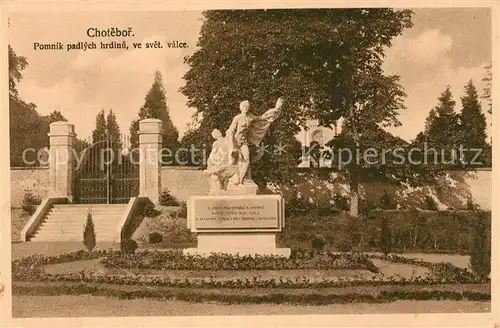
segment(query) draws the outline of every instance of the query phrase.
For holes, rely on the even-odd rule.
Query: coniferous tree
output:
[[[106,132],[107,126],[106,121],[105,114],[104,110],[101,110],[96,117],[96,122],[95,127],[92,133],[92,143],[96,144],[96,143],[105,141],[106,139]]]
[[[437,116],[436,110],[435,109],[431,109],[427,118],[426,117],[424,132],[426,134],[428,134],[431,128],[431,127],[435,120]]]
[[[438,155],[428,152],[427,165],[434,165],[441,168],[448,167],[453,167],[458,165],[458,151],[462,137],[459,122],[459,117],[454,110],[456,103],[453,99],[449,85],[441,94],[438,99],[438,105],[434,108],[435,116],[429,124],[429,129],[426,135],[428,142],[428,148],[433,148]]]
[[[460,115],[461,124],[462,144],[464,149],[471,149],[464,153],[464,160],[467,166],[481,166],[485,164],[487,149],[488,149],[486,127],[487,127],[486,118],[482,110],[477,91],[471,79],[465,87],[465,94],[462,98],[461,96],[462,108]],[[478,158],[476,158],[476,151],[481,152]],[[471,163],[472,160],[478,163]]]
[[[107,116],[106,122],[106,126],[109,136],[110,140],[112,144],[116,144],[120,142],[121,138],[120,130],[114,112],[110,110]]]
[[[83,242],[88,251],[90,252],[95,248],[96,244],[96,238],[95,229],[91,212],[89,212],[87,216],[86,222],[84,226],[83,237]]]
[[[140,109],[138,115],[138,119],[133,121],[130,126],[131,142],[132,148],[136,148],[138,145],[138,139],[139,121],[148,118],[154,118],[162,120],[163,138],[163,147],[170,149],[173,153],[178,148],[179,142],[179,135],[177,129],[172,122],[167,104],[166,92],[163,85],[161,73],[156,70],[153,83],[145,98],[145,103]]]

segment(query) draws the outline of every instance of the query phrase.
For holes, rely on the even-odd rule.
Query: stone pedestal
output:
[[[139,136],[139,143],[140,161],[139,165],[140,177],[140,197],[148,197],[153,203],[158,204],[161,190],[161,160],[162,138],[162,121],[158,119],[144,119],[139,122],[140,128],[138,132]]]
[[[74,148],[74,142],[75,138],[74,125],[64,121],[50,123],[50,131],[48,135],[50,143],[49,156],[49,197],[67,197],[71,202],[73,197],[72,188],[74,172],[75,155]]]
[[[191,197],[188,204],[188,228],[198,234],[198,247],[183,250],[187,254],[196,254],[205,256],[213,253],[238,254],[242,256],[247,255],[261,255],[290,256],[290,248],[276,248],[276,233],[282,230],[284,226],[284,207],[281,195],[226,195],[198,196]],[[232,190],[245,190],[244,185]]]
[[[222,233],[198,233],[198,244],[196,248],[190,248],[185,250],[185,254],[194,254],[206,256],[210,255],[212,253],[220,253],[243,256],[248,255],[259,255],[290,256],[290,248],[276,248],[276,237],[275,233],[267,233],[249,232],[245,233],[229,232]]]

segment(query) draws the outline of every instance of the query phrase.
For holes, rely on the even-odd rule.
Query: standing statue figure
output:
[[[238,162],[238,178],[236,182],[237,185],[243,185],[246,178],[251,180],[249,169],[250,160],[250,151],[249,146],[252,145],[258,146],[269,128],[270,124],[276,120],[280,116],[283,103],[283,98],[278,98],[275,107],[270,109],[260,116],[256,116],[250,113],[250,102],[247,100],[241,102],[240,107],[241,113],[234,117],[230,126],[226,133],[226,137],[232,142],[232,148],[239,153]],[[253,157],[252,161],[257,160]]]

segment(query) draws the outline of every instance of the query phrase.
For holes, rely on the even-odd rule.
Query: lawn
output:
[[[283,304],[276,305],[270,304],[236,304],[229,306],[223,304],[209,303],[192,303],[180,301],[163,301],[144,299],[122,300],[109,297],[96,297],[63,295],[59,296],[20,296],[14,295],[12,299],[13,317],[18,318],[45,317],[119,317],[174,316],[258,315],[269,315],[358,314],[390,314],[413,313],[482,313],[491,311],[491,302],[451,301],[397,301],[389,303],[368,304],[362,303],[304,306],[287,305]]]

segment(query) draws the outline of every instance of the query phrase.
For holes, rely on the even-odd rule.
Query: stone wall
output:
[[[11,169],[11,207],[17,208],[21,206],[25,191],[27,189],[31,190],[34,194],[43,198],[47,196],[49,189],[49,172],[48,168],[38,168],[34,169]]]
[[[163,167],[161,170],[161,178],[162,188],[168,189],[175,197],[181,201],[186,201],[192,195],[207,195],[209,188],[208,178],[199,169],[184,167]],[[11,191],[12,207],[19,207],[22,201],[25,189],[31,189],[33,193],[43,198],[48,194],[49,172],[47,169],[35,169],[25,170],[11,169]],[[464,174],[456,171],[453,175],[463,176],[459,179],[463,182],[455,187],[460,189],[455,192],[450,190],[445,190],[451,194],[459,194],[459,192],[470,193],[475,202],[482,208],[487,210],[491,210],[492,202],[492,170],[483,170],[473,173]],[[376,200],[380,193],[386,188],[388,192],[397,191],[393,186],[386,186],[378,184],[364,186],[367,194],[372,194],[367,196]],[[331,189],[327,185],[325,189]],[[325,197],[325,200],[330,197]]]
[[[161,172],[161,181],[162,189],[167,189],[180,201],[186,201],[191,195],[207,195],[209,191],[209,184],[208,177],[204,175],[202,171],[196,168],[186,167],[162,167]]]

